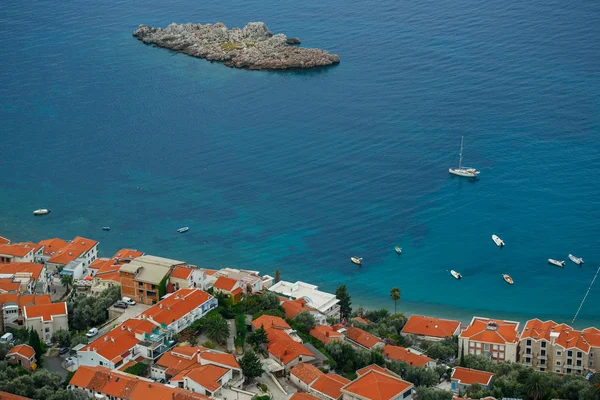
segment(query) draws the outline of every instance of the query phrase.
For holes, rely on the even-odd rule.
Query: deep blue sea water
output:
[[[600,2],[587,0],[561,1],[474,0],[340,1],[157,1],[8,0],[0,3],[0,192],[0,235],[17,241],[81,235],[99,240],[101,255],[109,256],[123,246],[212,268],[228,266],[255,269],[272,274],[279,267],[284,279],[309,281],[330,292],[343,282],[349,286],[355,307],[393,307],[388,291],[395,285],[403,290],[398,310],[467,319],[474,315],[523,319],[538,317],[570,322],[600,262]],[[264,20],[272,31],[302,38],[304,46],[324,48],[341,56],[340,66],[312,71],[274,72],[236,70],[142,44],[130,35],[138,24],[165,26],[171,22],[223,23],[231,27]],[[465,163],[481,169],[481,180],[474,182],[448,176],[447,167],[457,165],[460,137],[465,136]],[[600,280],[591,292],[575,326],[600,325]],[[568,262],[564,270],[547,265],[547,258],[567,259],[568,252],[583,257],[587,263],[580,268]],[[32,210],[42,207],[53,210],[46,218],[33,218]],[[495,232],[508,244],[499,250],[490,239]],[[361,269],[349,262],[353,254],[365,258]],[[502,282],[501,273],[509,273],[516,281],[512,287]],[[451,279],[448,269],[461,271],[463,281]],[[405,249],[400,258],[392,250],[397,243]],[[190,226],[188,234],[175,233],[180,226]]]

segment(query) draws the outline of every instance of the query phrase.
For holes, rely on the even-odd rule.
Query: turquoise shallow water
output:
[[[274,2],[111,1],[94,4],[77,0],[0,3],[0,133],[3,143],[0,167],[0,234],[17,241],[80,235],[100,240],[101,255],[108,256],[124,246],[213,268],[228,266],[249,268],[272,274],[279,267],[285,280],[306,280],[332,292],[342,282],[349,286],[355,306],[393,307],[387,293],[394,285],[403,289],[399,310],[466,319],[473,315],[526,319],[534,316],[570,322],[600,262],[600,72],[598,68],[600,3],[587,1],[563,2],[474,1]],[[301,37],[303,45],[327,49],[342,56],[339,67],[310,71],[276,72],[241,71],[144,45],[130,36],[137,23],[166,26],[169,22],[222,22],[231,27],[264,20],[273,31]],[[457,164],[460,136],[465,135],[465,162],[483,171],[477,183],[448,176],[447,167]],[[576,325],[600,324],[600,284],[592,289]],[[548,257],[564,259],[571,252],[587,260],[582,269],[569,262],[564,270],[546,265]],[[53,210],[47,218],[33,218],[31,211],[44,206]],[[498,250],[491,240],[492,232],[501,236],[508,246]],[[365,257],[362,269],[348,262],[351,255]],[[458,269],[465,278],[459,282],[449,277],[448,269]],[[509,273],[517,282],[511,287],[502,282],[501,273]],[[397,243],[405,249],[400,258],[392,250]],[[176,228],[190,225],[188,234],[178,235]]]

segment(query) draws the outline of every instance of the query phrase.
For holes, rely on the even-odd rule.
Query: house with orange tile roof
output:
[[[22,326],[23,314],[23,307],[27,305],[46,304],[51,303],[50,295],[46,294],[42,295],[13,293],[2,293],[0,296],[0,306],[4,315],[4,324],[8,327],[19,327],[19,321]]]
[[[21,242],[17,244],[19,245],[33,248],[33,262],[40,263],[44,263],[44,257],[43,259],[44,251],[44,245],[42,244],[30,242]]]
[[[240,289],[238,292],[245,290],[240,287],[239,283],[237,280],[221,276],[220,275],[213,284],[213,291],[218,292],[230,297],[233,296],[233,292],[238,289]]]
[[[68,314],[66,302],[30,305],[23,307],[23,313],[24,327],[28,329],[32,329],[36,330],[41,340],[47,343],[50,343],[52,335],[57,331],[61,329],[68,331]]]
[[[128,374],[118,370],[111,370],[104,367],[96,367],[80,366],[76,371],[69,383],[69,389],[73,390],[77,393],[83,394],[86,398],[97,397],[113,399],[128,400],[209,400],[209,397],[200,393],[195,393],[184,389],[167,386],[148,379]]]
[[[325,325],[327,322],[327,317],[314,308],[309,306],[304,298],[298,299],[287,299],[282,302],[281,305],[285,310],[285,315],[286,319],[291,319],[295,318],[298,314],[305,311],[310,313],[314,317],[316,325]]]
[[[190,391],[203,394],[212,397],[221,398],[223,392],[222,388],[232,379],[231,370],[221,367],[209,364],[192,369],[188,370],[171,380],[171,384]]]
[[[553,371],[555,364],[555,353],[553,346],[555,341],[563,330],[572,329],[569,325],[559,324],[550,320],[544,322],[538,319],[527,320],[519,339],[519,362],[540,371]],[[562,365],[558,365],[559,369],[562,370]]]
[[[372,368],[361,374],[357,370],[358,378],[351,382],[341,388],[342,396],[342,400],[389,400],[412,399],[412,391],[414,387],[412,383],[403,380],[397,375],[387,370],[381,371],[380,369]]]
[[[176,266],[171,273],[169,279],[170,283],[172,284],[175,291],[184,288],[195,288],[197,287],[203,289],[202,285],[205,278],[203,270],[199,268],[190,266]]]
[[[268,338],[267,350],[269,354],[269,358],[273,359],[286,369],[288,369],[302,362],[310,362],[315,360],[315,355],[302,344],[302,340],[292,332],[275,328],[266,328],[266,331]]]
[[[4,245],[12,243],[11,242],[10,240],[4,237],[0,236],[0,245]]]
[[[365,319],[361,317],[354,317],[349,320],[353,323],[359,323],[357,324],[367,325],[371,323],[368,319]]]
[[[401,361],[411,366],[424,367],[432,368],[436,366],[436,362],[431,358],[413,349],[409,349],[399,346],[395,346],[386,344],[383,350],[384,356],[390,360]]]
[[[459,321],[416,315],[411,315],[400,333],[405,336],[409,336],[413,339],[431,341],[440,341],[447,337],[458,336],[460,332],[461,325]]]
[[[321,376],[325,374],[312,364],[299,363],[288,370],[290,374],[290,379],[293,383],[304,391],[309,391],[309,387]]]
[[[9,263],[0,263],[0,274],[3,278],[0,278],[0,293],[37,293],[41,294],[46,293],[48,286],[46,270],[44,264],[28,262],[11,262]]]
[[[182,289],[174,293],[168,295],[157,304],[149,308],[134,318],[130,319],[78,350],[78,357],[79,365],[94,366],[105,366],[112,369],[117,368],[127,361],[140,357],[150,360],[156,360],[169,348],[168,341],[175,335],[206,314],[218,305],[214,297],[198,289]]]
[[[10,350],[8,352],[6,356],[7,361],[9,364],[18,365],[29,371],[35,370],[37,366],[36,365],[35,350],[31,346],[24,344],[15,346]]]
[[[304,393],[298,392],[292,395],[289,400],[320,400],[319,398],[315,396],[308,393]]]
[[[454,393],[465,392],[469,386],[476,383],[488,389],[491,387],[492,380],[494,375],[491,373],[468,368],[459,367],[455,367],[452,372],[451,377],[451,389]]]
[[[567,326],[562,329],[557,333],[551,334],[551,338],[554,336],[551,349],[552,356],[550,357],[548,370],[558,373],[565,374],[570,374],[572,373],[585,375],[589,372],[595,372],[598,368],[594,355],[600,354],[600,330],[592,327],[579,331]],[[527,344],[527,338],[524,343]]]
[[[32,400],[29,398],[25,397],[2,391],[0,391],[0,399],[3,400]]]
[[[97,296],[105,290],[113,286],[120,286],[121,283],[119,271],[122,264],[115,264],[113,259],[106,260],[98,259],[92,264],[92,267],[96,268],[96,272],[93,274],[91,290],[92,295]]]
[[[37,250],[35,245],[31,246],[26,244],[7,244],[3,245],[0,245],[0,263],[19,262],[34,262],[34,255]]]
[[[264,314],[252,321],[252,325],[254,329],[258,329],[262,327],[266,330],[271,328],[283,330],[290,330],[292,329],[289,325],[285,320],[281,318],[276,316],[272,316]]]
[[[497,361],[507,361],[516,362],[519,339],[518,327],[520,323],[513,321],[498,320],[480,317],[473,317],[468,327],[459,334],[459,355],[464,351],[464,355],[471,354],[480,354],[489,355],[490,358]]]
[[[55,249],[50,252],[51,256],[46,256],[47,248],[45,248],[44,258],[48,257],[46,264],[47,268],[51,270],[60,270],[63,275],[67,274],[73,276],[73,279],[79,279],[83,277],[87,274],[87,268],[97,259],[98,251],[98,243],[97,241],[81,237],[76,237],[61,248]],[[43,244],[47,247],[50,244]],[[40,241],[40,244],[45,243]]]
[[[176,347],[166,352],[151,366],[151,377],[157,380],[164,379],[167,381],[184,371],[199,367],[201,365],[198,361],[198,354],[205,348],[201,347],[182,346]]]
[[[328,325],[317,325],[312,329],[310,331],[310,335],[314,337],[320,341],[325,344],[331,341],[335,340],[344,341],[344,336],[341,332],[336,331]]]
[[[351,327],[346,330],[345,334],[347,341],[355,346],[369,350],[379,348],[383,348],[385,344],[381,339],[374,335],[359,328]]]
[[[244,293],[256,293],[262,291],[265,282],[259,275],[259,271],[255,271],[229,268],[228,267],[217,271],[213,274],[211,278],[207,279],[208,286],[215,285],[217,280],[221,277],[230,279],[236,281],[237,285],[233,286],[225,281],[223,281],[217,285],[223,287],[219,290],[225,290],[230,292],[234,290],[238,287],[242,289]]]
[[[132,260],[128,263],[123,264],[119,270],[122,296],[128,297],[139,303],[150,305],[157,304],[159,300],[159,287],[164,280],[166,284],[170,273],[178,266],[186,266],[186,262],[148,255],[143,255]]]
[[[51,239],[43,240],[38,243],[41,247],[42,245],[43,249],[44,263],[46,261],[54,255],[61,249],[70,243],[58,238],[53,238]]]
[[[350,383],[351,381],[343,377],[336,374],[324,374],[317,379],[310,387],[309,392],[321,399],[326,400],[337,400],[342,398],[341,388]]]

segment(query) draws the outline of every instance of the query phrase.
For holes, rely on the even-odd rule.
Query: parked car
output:
[[[127,303],[126,303],[122,301],[117,301],[114,305],[115,308],[118,308],[127,309],[128,307]]]
[[[64,347],[59,350],[59,355],[63,355],[69,352],[70,350],[70,348],[68,347]]]
[[[98,334],[98,329],[96,328],[91,328],[86,334],[87,337],[90,338]]]
[[[123,297],[122,300],[125,303],[129,305],[133,306],[137,304],[135,301],[128,297]]]

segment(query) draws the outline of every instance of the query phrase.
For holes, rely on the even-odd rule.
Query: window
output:
[[[571,373],[572,371],[569,367],[566,371],[567,373]]]
[[[45,333],[49,333],[50,332],[50,328],[46,327],[45,329]]]
[[[494,344],[493,346],[493,350],[498,350],[498,345]]]
[[[573,353],[573,352],[569,350],[567,353],[567,355],[568,357],[572,357]]]
[[[476,348],[480,349],[481,347],[481,343],[477,342],[479,343],[476,343]]]
[[[560,356],[562,354],[560,350],[559,352],[557,349],[556,354],[558,356]]]
[[[541,347],[544,348],[546,347],[546,342],[544,341],[541,342]]]
[[[540,371],[543,372],[545,371],[545,368],[540,368]]]
[[[489,352],[490,350],[490,345],[488,344],[484,344],[484,351]]]
[[[546,360],[544,359],[543,359],[539,361],[541,365],[545,365],[546,364]]]
[[[403,397],[404,398],[406,398],[410,396],[412,391],[413,390],[408,390],[404,392]]]
[[[567,365],[572,365],[572,359],[567,359]]]
[[[582,356],[582,352],[577,352],[577,358],[581,358]]]
[[[482,353],[480,349],[478,349],[477,351],[476,349],[476,354],[479,355]]]
[[[540,355],[542,356],[546,356],[546,350],[541,350]]]
[[[470,349],[469,350],[469,354],[475,354],[475,350],[472,348]]]
[[[531,362],[531,358],[527,357],[526,356],[525,361],[526,363],[530,363]]]
[[[555,371],[556,373],[560,373],[560,369],[556,369]]]
[[[503,358],[505,357],[503,352],[500,352],[499,354],[499,358],[501,359],[505,359]]]
[[[99,361],[99,365],[102,366],[104,365],[103,361]]]
[[[526,354],[531,354],[531,348],[526,348]]]
[[[505,347],[504,345],[500,345],[499,348],[500,351],[504,351]]]
[[[493,358],[497,358],[498,357],[498,353],[497,352],[493,352]]]
[[[531,341],[529,338],[526,342],[527,347],[528,346],[531,346]]]
[[[560,361],[556,361],[556,365],[559,366],[561,365],[561,362]]]
[[[582,366],[582,361],[581,360],[577,360],[576,363],[577,366]]]

